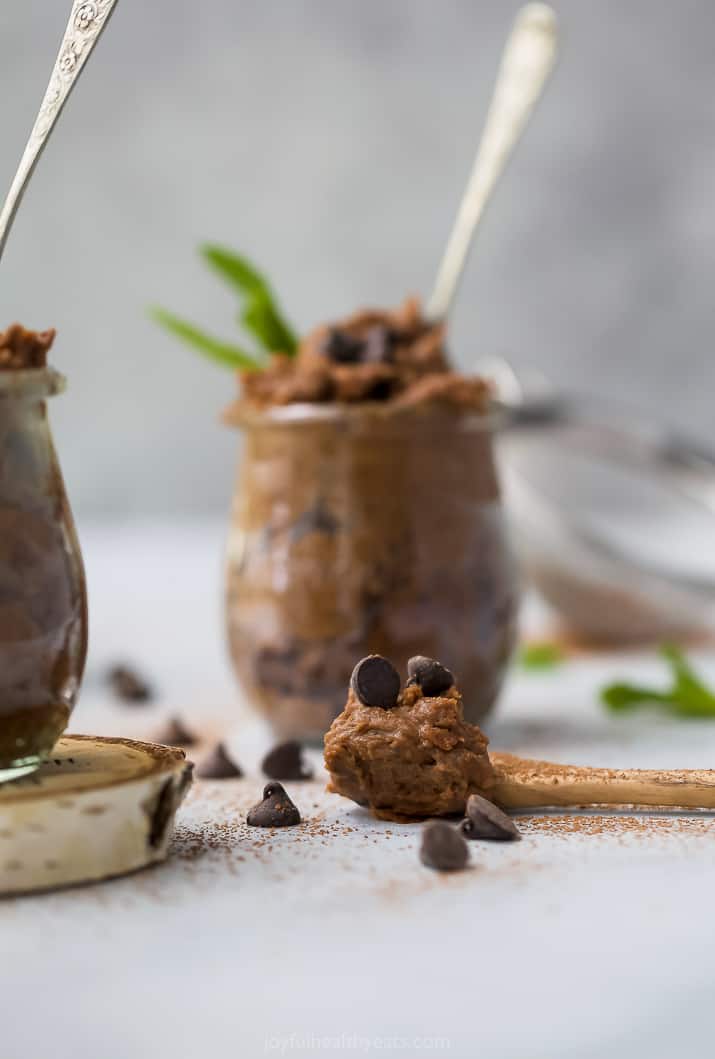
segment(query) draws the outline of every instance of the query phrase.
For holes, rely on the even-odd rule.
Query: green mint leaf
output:
[[[663,645],[660,649],[660,653],[672,670],[674,686],[674,691],[680,692],[687,696],[712,698],[711,694],[690,665],[681,650],[673,645]]]
[[[208,357],[225,366],[238,370],[257,370],[262,366],[257,358],[241,348],[218,340],[208,335],[190,323],[158,307],[150,309],[151,316],[163,327]]]
[[[601,689],[600,696],[603,703],[614,712],[618,712],[633,708],[658,702],[671,704],[671,699],[669,695],[653,688],[616,682],[608,685]]]
[[[269,287],[267,280],[246,258],[234,252],[215,244],[203,244],[200,249],[202,256],[217,272],[243,294],[250,294],[256,291],[267,291]]]
[[[672,645],[663,645],[659,651],[671,670],[671,686],[665,690],[621,683],[611,684],[601,690],[601,699],[607,707],[614,711],[622,711],[633,707],[655,703],[661,705],[674,716],[687,717],[715,717],[715,695],[700,679],[680,649]]]
[[[214,244],[206,244],[200,248],[206,262],[235,288],[245,301],[240,317],[242,323],[267,352],[279,352],[292,356],[296,354],[298,343],[297,337],[282,314],[267,278],[244,257]]]
[[[562,663],[564,659],[564,653],[561,647],[557,644],[549,642],[538,642],[524,645],[521,650],[519,658],[520,664],[524,669],[541,670],[554,668]]]
[[[296,345],[294,337],[287,330],[281,318],[275,313],[274,308],[265,293],[256,291],[246,302],[240,316],[241,321],[246,329],[255,336],[264,349],[270,352],[287,352],[291,355],[295,353]]]

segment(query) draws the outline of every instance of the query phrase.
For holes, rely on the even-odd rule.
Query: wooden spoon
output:
[[[715,770],[668,770],[610,769],[552,764],[548,762],[520,758],[509,754],[495,752],[489,754],[496,782],[485,795],[506,809],[519,809],[559,807],[618,806],[655,806],[659,807],[715,809]]]
[[[715,809],[715,770],[660,770],[614,769],[569,765],[528,759],[488,749],[488,741],[478,727],[462,721],[461,698],[450,691],[431,712],[428,697],[416,704],[408,699],[387,710],[369,708],[350,698],[343,714],[337,717],[325,738],[325,765],[330,777],[328,789],[369,808],[384,818],[415,819],[463,812],[469,794],[479,794],[507,810],[567,807],[576,809],[595,806],[648,807],[691,809]]]

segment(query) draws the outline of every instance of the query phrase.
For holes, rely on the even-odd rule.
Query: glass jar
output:
[[[33,769],[48,755],[65,728],[76,699],[85,662],[87,642],[86,588],[81,554],[47,419],[46,398],[64,390],[65,379],[49,368],[0,372],[0,779],[14,778]]]
[[[515,569],[506,533],[493,457],[491,425],[485,415],[424,408],[391,409],[386,406],[292,405],[260,412],[242,410],[231,417],[246,433],[233,507],[227,557],[227,615],[229,644],[236,672],[247,693],[279,737],[319,740],[345,704],[351,670],[362,656],[377,652],[391,659],[404,675],[408,658],[418,653],[439,659],[454,671],[464,694],[466,719],[477,723],[494,703],[513,647],[518,597]]]

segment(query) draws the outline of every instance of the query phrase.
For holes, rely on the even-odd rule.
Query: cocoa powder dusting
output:
[[[635,815],[615,813],[606,815],[575,814],[548,814],[541,816],[516,816],[523,835],[530,836],[545,835],[563,837],[582,835],[601,837],[632,837],[647,839],[659,836],[695,836],[712,837],[715,833],[715,818],[710,812],[706,815]]]

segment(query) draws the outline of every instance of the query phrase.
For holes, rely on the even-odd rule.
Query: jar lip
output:
[[[27,399],[48,397],[61,393],[66,389],[66,376],[50,367],[13,370],[0,370],[0,400],[8,398],[20,398]]]
[[[492,432],[501,425],[505,418],[503,412],[496,408],[483,412],[472,409],[449,407],[442,405],[398,405],[382,402],[364,402],[352,404],[339,403],[297,402],[289,404],[258,407],[240,400],[228,407],[223,416],[224,424],[235,427],[266,427],[274,425],[311,425],[323,423],[364,424],[371,426],[399,426],[404,423],[420,421],[434,425],[459,423],[461,428]]]

